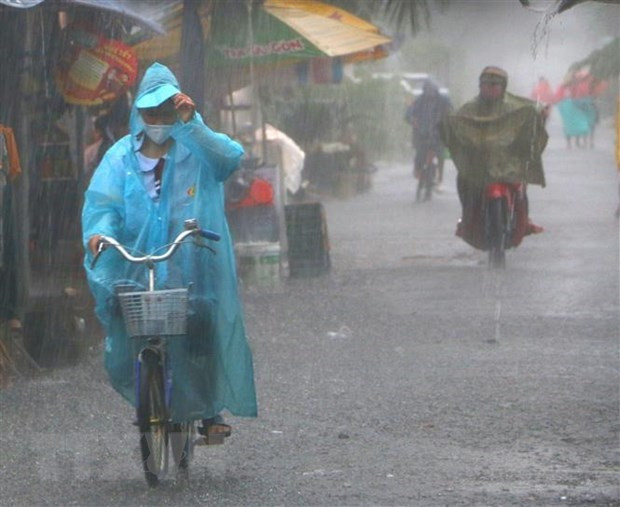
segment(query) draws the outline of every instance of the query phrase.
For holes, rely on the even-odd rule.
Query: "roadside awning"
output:
[[[358,61],[382,58],[388,53],[382,48],[392,40],[381,34],[376,26],[342,9],[315,0],[266,0],[259,8],[253,21],[254,39],[252,45],[248,40],[247,21],[229,17],[218,21],[218,29],[213,32],[207,58],[209,67],[236,67],[245,65],[251,59],[256,65],[289,63],[318,57],[344,57],[345,61]],[[153,17],[166,28],[166,35],[135,44],[135,49],[139,59],[143,61],[159,60],[170,64],[180,50],[182,5],[179,1],[171,1],[166,4],[156,1],[152,5],[159,5],[159,12]],[[202,4],[198,9],[206,39],[209,32],[209,22],[207,8]],[[167,6],[167,12],[162,11]]]
[[[322,2],[307,0],[266,0],[252,20],[252,35],[244,24],[234,31],[231,26],[213,33],[211,49],[208,56],[210,67],[237,67],[247,65],[251,62],[255,65],[293,63],[315,58],[330,58],[341,57],[346,59],[356,54],[355,60],[375,59],[387,53],[379,54],[375,51],[392,40],[381,34],[376,26],[344,10]]]
[[[10,7],[23,8],[28,8],[33,7],[43,2],[45,0],[0,0],[0,4],[6,5]]]
[[[263,7],[265,12],[273,16],[305,38],[315,46],[326,56],[333,57],[344,56],[363,51],[368,51],[379,45],[390,43],[391,39],[381,34],[376,26],[344,10],[325,3],[306,0],[267,0]]]
[[[144,11],[144,2],[133,0],[60,0],[62,3],[80,5],[94,8],[118,14],[123,16],[137,24],[148,28],[160,34],[164,34],[165,30],[163,26],[146,15]]]
[[[183,2],[176,0],[154,0],[148,4],[152,10],[151,18],[161,24],[164,29],[164,34],[143,40],[137,37],[133,45],[140,61],[147,62],[157,61],[173,66],[175,62],[171,61],[179,55],[181,44],[183,9]],[[209,30],[208,15],[208,6],[207,2],[202,2],[196,7],[203,27],[204,44]]]
[[[35,0],[0,0],[0,4],[18,8],[31,8],[43,3],[43,2],[70,5],[80,5],[106,11],[120,15],[130,20],[136,25],[144,27],[160,34],[164,34],[165,30],[161,24],[155,21],[147,15],[145,15],[144,8],[149,6],[145,2],[137,0]]]

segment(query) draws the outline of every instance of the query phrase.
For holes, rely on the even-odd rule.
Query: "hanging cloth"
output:
[[[6,147],[5,137],[4,134],[0,133],[0,272],[4,266],[4,218],[7,214],[7,213],[4,207],[5,188],[7,183],[7,176],[5,169],[8,164],[6,162],[8,153]]]
[[[6,172],[10,181],[14,180],[22,171],[19,158],[19,154],[13,131],[13,129],[0,124],[0,133],[4,138],[4,143],[7,155],[7,159],[3,156],[0,157],[0,169]],[[4,167],[5,162],[8,158],[8,168]]]

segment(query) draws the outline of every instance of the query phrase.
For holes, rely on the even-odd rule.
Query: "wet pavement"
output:
[[[610,126],[599,129],[596,149],[567,151],[556,130],[545,156],[548,187],[529,189],[531,216],[547,229],[508,253],[506,271],[489,271],[484,252],[477,252],[453,235],[459,211],[452,164],[446,166],[445,186],[429,203],[414,203],[414,182],[407,164],[381,163],[371,192],[346,200],[326,199],[333,268],[329,276],[287,280],[274,290],[248,288],[244,292],[248,331],[255,356],[260,415],[256,420],[230,418],[235,433],[223,447],[197,448],[188,489],[178,488],[171,479],[156,490],[149,490],[141,474],[132,410],[109,388],[101,363],[101,348],[94,348],[79,366],[52,371],[39,379],[15,385],[0,394],[0,486],[4,505],[504,505],[620,505],[618,313],[618,223],[614,217],[618,196]]]

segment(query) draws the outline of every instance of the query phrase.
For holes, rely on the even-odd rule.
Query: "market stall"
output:
[[[17,317],[21,324],[20,335],[29,354],[42,366],[66,364],[77,359],[86,345],[100,339],[94,327],[90,335],[83,335],[89,324],[94,322],[82,270],[82,251],[79,228],[81,197],[89,176],[84,169],[84,151],[91,138],[93,117],[120,111],[118,104],[125,100],[137,74],[137,59],[127,40],[138,31],[153,33],[163,30],[157,24],[143,19],[125,1],[53,0],[0,0],[0,21],[4,29],[0,35],[0,67],[13,70],[0,83],[0,123],[13,130],[19,149],[22,173],[13,187],[14,211],[4,218],[12,222],[16,239],[11,247],[17,262],[13,268],[17,274]]]
[[[246,143],[251,154],[258,159],[257,170],[271,171],[279,199],[275,199],[279,234],[277,240],[255,244],[238,235],[237,251],[242,274],[246,265],[256,266],[258,270],[273,263],[274,252],[279,252],[280,273],[293,276],[304,274],[318,274],[329,269],[329,256],[325,215],[319,203],[311,209],[320,209],[310,221],[298,217],[309,215],[296,210],[301,204],[290,198],[302,187],[301,166],[293,185],[282,158],[282,135],[294,143],[286,129],[279,130],[272,126],[266,127],[263,90],[341,81],[345,63],[379,58],[387,55],[383,46],[391,40],[382,35],[375,26],[341,9],[321,2],[268,0],[258,7],[247,2],[247,13],[241,18],[230,16],[222,8],[216,21],[223,28],[214,34],[208,55],[208,65],[215,71],[209,74],[220,77],[219,87],[226,83],[228,87],[224,121],[235,134],[248,123],[252,126],[253,139]],[[247,82],[250,86],[250,98],[241,104],[248,106],[239,108],[240,102],[233,93],[234,87]],[[265,206],[245,211],[246,220],[260,221],[259,214],[264,212]],[[305,261],[304,252],[310,255],[318,270],[297,269]],[[321,251],[320,262],[316,262],[313,248],[308,249],[309,237]],[[280,147],[280,156],[273,154]],[[258,278],[249,270],[252,279]],[[276,142],[276,131],[281,134]],[[303,227],[309,228],[304,235]],[[256,255],[263,250],[265,255]]]

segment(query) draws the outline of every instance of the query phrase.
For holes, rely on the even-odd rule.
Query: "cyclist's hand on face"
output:
[[[178,93],[173,99],[175,107],[178,113],[180,119],[185,123],[192,119],[196,108],[194,101],[188,96],[182,93]]]
[[[99,235],[94,235],[89,239],[88,243],[88,247],[90,251],[91,251],[93,255],[96,255],[98,251],[99,242],[101,241],[102,237]]]

